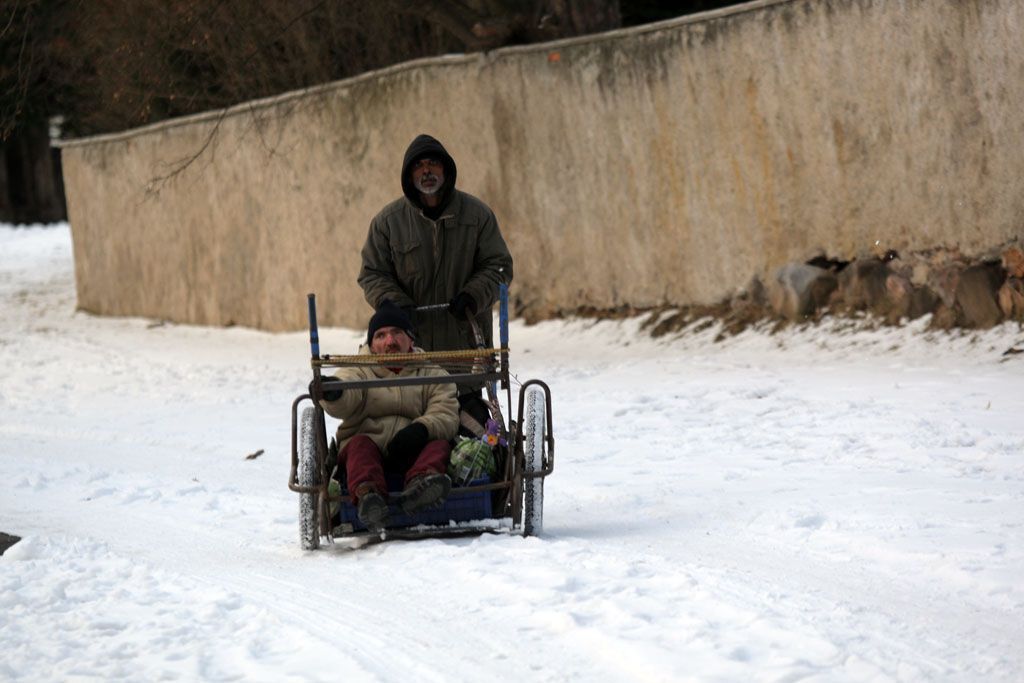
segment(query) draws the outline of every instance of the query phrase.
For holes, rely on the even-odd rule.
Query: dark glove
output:
[[[337,401],[342,396],[341,381],[335,377],[331,376],[329,377],[321,377],[321,383],[322,399],[329,402]],[[312,380],[309,385],[309,392],[310,396],[314,396],[314,383]]]
[[[387,446],[387,450],[390,457],[399,459],[416,458],[427,444],[429,436],[427,427],[420,422],[413,422],[395,434]]]
[[[415,310],[416,307],[411,305],[400,305],[389,299],[383,299],[377,307],[376,310],[386,307],[392,307],[400,309],[408,315],[411,316]]]
[[[448,309],[455,318],[460,319],[468,319],[468,317],[475,314],[477,310],[476,303],[471,295],[463,291],[459,293],[453,298],[449,304]]]

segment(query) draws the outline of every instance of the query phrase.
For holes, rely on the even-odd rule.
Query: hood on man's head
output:
[[[435,157],[441,159],[444,170],[445,179],[441,191],[441,205],[445,205],[456,183],[457,168],[454,160],[441,143],[432,136],[425,134],[420,134],[412,142],[407,149],[404,157],[401,175],[401,182],[404,194],[414,205],[421,206],[419,193],[413,185],[410,173],[411,166],[416,161],[425,157]]]
[[[415,339],[414,329],[411,320],[404,310],[397,306],[389,302],[385,302],[372,316],[368,325],[367,340],[367,344],[371,344],[374,334],[380,329],[386,327],[396,327],[405,331],[411,338]]]

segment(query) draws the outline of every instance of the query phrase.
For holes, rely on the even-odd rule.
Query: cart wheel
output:
[[[545,393],[540,389],[531,387],[527,392],[525,403],[525,413],[523,417],[523,434],[524,474],[542,471],[544,466],[546,407]],[[527,478],[524,481],[523,506],[523,535],[529,536],[541,533],[543,514],[543,477]]]
[[[301,486],[314,486],[319,485],[316,458],[315,410],[313,407],[307,407],[302,411],[299,429],[297,483]],[[317,494],[300,493],[299,502],[299,521],[301,546],[303,550],[316,550],[320,543],[318,511],[318,498]]]

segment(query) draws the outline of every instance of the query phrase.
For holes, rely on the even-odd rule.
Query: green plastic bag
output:
[[[496,474],[496,464],[494,454],[491,446],[478,439],[460,437],[452,451],[448,470],[448,474],[455,486],[465,486],[485,474],[493,480]]]

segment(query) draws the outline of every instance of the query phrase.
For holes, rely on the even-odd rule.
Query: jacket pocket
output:
[[[406,282],[418,275],[421,245],[420,241],[410,241],[392,245],[392,257],[394,262],[396,273],[402,281]]]

